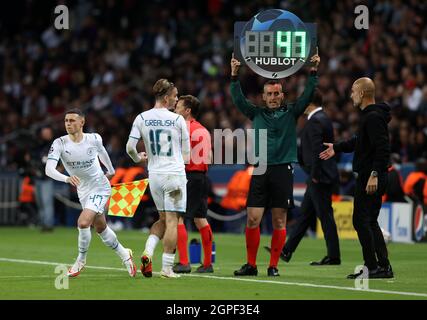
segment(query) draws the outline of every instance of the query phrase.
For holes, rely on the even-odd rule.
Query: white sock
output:
[[[154,234],[150,234],[146,242],[146,244],[144,252],[146,254],[151,258],[153,256],[154,252],[155,249],[160,240],[158,236]]]
[[[91,231],[90,227],[86,228],[78,228],[79,232],[78,241],[78,249],[79,251],[78,260],[82,261],[86,261],[86,257],[87,253],[91,240]]]
[[[119,242],[115,233],[111,228],[107,226],[105,230],[102,232],[98,234],[104,243],[106,245],[114,250],[117,254],[123,261],[129,258],[129,253]]]
[[[162,258],[162,270],[170,270],[173,266],[175,258],[175,254],[163,253]]]

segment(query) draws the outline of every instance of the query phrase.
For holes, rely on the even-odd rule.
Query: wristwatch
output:
[[[372,177],[378,177],[378,172],[376,171],[372,171],[371,174]]]

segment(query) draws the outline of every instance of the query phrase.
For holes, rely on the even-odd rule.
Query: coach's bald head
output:
[[[353,84],[351,91],[351,98],[355,107],[359,107],[363,110],[367,105],[375,103],[375,85],[371,78],[363,77],[356,80]]]

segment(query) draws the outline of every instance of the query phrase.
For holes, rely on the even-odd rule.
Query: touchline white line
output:
[[[305,283],[294,282],[280,281],[266,280],[252,279],[233,277],[225,277],[206,275],[187,274],[183,274],[183,276],[188,277],[197,277],[204,278],[221,280],[238,281],[258,283],[274,284],[283,285],[295,286],[308,287],[330,289],[352,291],[362,292],[377,293],[399,295],[408,296],[427,297],[427,293],[404,292],[387,290],[369,289],[362,290],[354,287],[346,287]],[[0,262],[22,263],[33,264],[50,265],[54,266],[63,265],[71,265],[66,263],[44,261],[30,260],[17,259],[3,258],[0,257]],[[85,268],[120,271],[127,272],[126,268],[121,268],[98,266],[90,266],[86,265]],[[160,274],[157,272],[153,272],[153,274]]]

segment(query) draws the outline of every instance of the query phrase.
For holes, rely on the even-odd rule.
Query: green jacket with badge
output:
[[[308,79],[303,94],[298,98],[296,102],[287,104],[281,107],[270,110],[269,108],[256,106],[246,99],[242,92],[240,83],[237,79],[232,79],[230,86],[232,101],[243,114],[253,121],[253,126],[255,130],[255,155],[259,157],[259,129],[267,129],[267,165],[274,165],[288,163],[297,162],[296,127],[298,117],[303,114],[310,101],[318,81],[317,75],[311,74]]]

